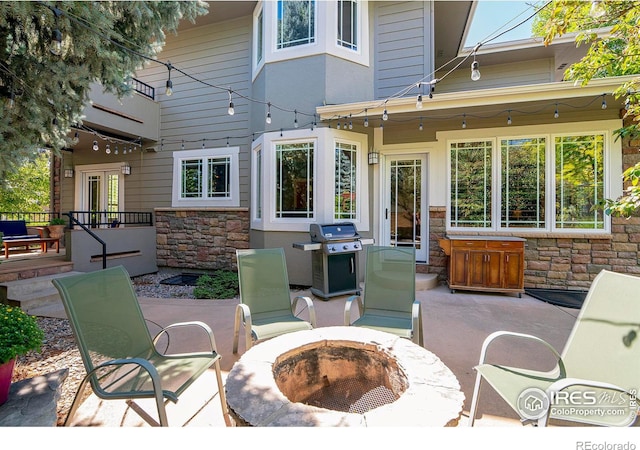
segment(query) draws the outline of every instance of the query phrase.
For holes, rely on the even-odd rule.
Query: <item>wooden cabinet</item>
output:
[[[444,253],[449,256],[448,273],[448,285],[453,293],[456,289],[465,290],[488,291],[508,293],[517,293],[519,297],[524,291],[524,239],[520,238],[486,237],[472,237],[457,236],[441,239],[439,243]]]

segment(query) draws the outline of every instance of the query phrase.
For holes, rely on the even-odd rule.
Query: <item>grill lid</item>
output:
[[[310,224],[310,234],[312,242],[324,242],[342,240],[356,240],[360,238],[355,226],[353,223],[345,222],[344,223],[328,224],[323,225],[315,224]]]

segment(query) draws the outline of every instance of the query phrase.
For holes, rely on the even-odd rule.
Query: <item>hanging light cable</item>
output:
[[[417,97],[416,106],[417,109],[422,109],[423,107],[423,105],[422,92],[420,92]],[[418,89],[421,89],[422,83],[418,83],[417,86]]]
[[[267,103],[268,109],[267,108],[266,122],[267,124],[271,124],[272,120],[271,113],[271,102]]]

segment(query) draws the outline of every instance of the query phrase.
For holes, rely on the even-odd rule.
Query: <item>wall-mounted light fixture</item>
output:
[[[121,166],[121,173],[124,175],[130,175],[131,171],[131,167],[126,163],[125,164]]]
[[[378,164],[379,160],[379,153],[372,149],[371,149],[368,154],[368,161],[369,165],[373,165]]]
[[[73,178],[74,174],[74,172],[73,168],[65,168],[64,171],[64,177],[67,178]]]

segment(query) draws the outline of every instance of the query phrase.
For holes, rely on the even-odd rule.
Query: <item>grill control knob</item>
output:
[[[343,248],[344,250],[348,250],[348,245],[344,245]]]

